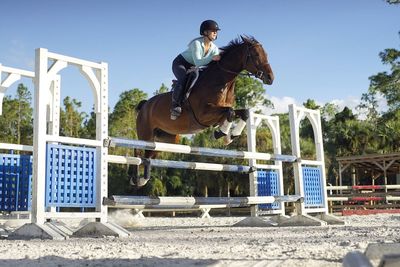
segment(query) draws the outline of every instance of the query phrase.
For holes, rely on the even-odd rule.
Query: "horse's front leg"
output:
[[[220,126],[214,133],[214,137],[217,139],[224,137],[225,141],[224,141],[227,146],[230,142],[231,144],[230,135],[230,131],[235,117],[235,113],[233,109],[231,108],[225,108],[224,117],[223,123]]]
[[[237,137],[241,135],[242,132],[246,125],[246,122],[249,116],[249,110],[247,109],[241,109],[233,111],[235,112],[235,117],[238,118],[239,118],[239,122],[236,125],[231,131],[231,139],[237,138]]]

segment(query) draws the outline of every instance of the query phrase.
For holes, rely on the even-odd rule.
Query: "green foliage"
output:
[[[77,101],[76,99],[72,99],[68,96],[63,100],[64,108],[65,109],[61,109],[60,116],[60,136],[76,137],[80,137],[85,131],[83,127],[83,124],[88,115],[84,112],[79,112],[79,108],[81,108],[81,102]]]
[[[169,90],[169,89],[163,82],[161,86],[158,90],[155,91],[153,95],[156,95],[168,92]]]
[[[378,107],[377,100],[377,94],[382,96],[386,99],[389,109],[389,113],[400,108],[400,51],[392,48],[390,49],[386,49],[382,52],[379,55],[383,64],[391,67],[389,72],[384,71],[370,77],[370,85],[368,93],[363,94],[362,101],[360,108],[367,108],[370,112]],[[372,114],[370,117],[376,118],[378,116],[376,114]]]
[[[136,119],[137,113],[135,109],[139,102],[147,98],[147,94],[136,88],[121,93],[119,99],[116,104],[113,111],[109,116],[109,136],[129,138],[130,139],[137,139],[136,128]],[[128,186],[129,180],[132,175],[131,170],[128,165],[115,165],[111,164],[112,168],[109,168],[108,174],[109,180],[113,181],[112,185],[109,189],[109,195],[125,191],[125,193],[131,191],[132,187]],[[120,147],[118,148],[109,148],[109,154],[128,156],[134,156],[132,149]]]
[[[151,197],[152,196],[165,196],[167,192],[167,191],[164,185],[160,179],[158,178],[153,178],[150,184],[151,188],[149,193]]]
[[[121,93],[120,97],[114,108],[113,112],[109,115],[109,135],[117,137],[124,137],[132,139],[137,139],[136,130],[136,117],[137,113],[135,109],[139,102],[147,98],[147,94],[139,89],[135,88],[125,92]]]
[[[8,96],[4,97],[3,102],[3,115],[0,116],[0,141],[3,142],[21,144],[31,145],[33,142],[33,125],[32,114],[33,110],[31,107],[31,103],[32,99],[31,94],[28,90],[28,88],[22,84],[18,84],[17,91],[15,98]]]
[[[262,83],[258,80],[254,78],[246,76],[238,76],[235,82],[235,93],[236,97],[235,102],[235,108],[241,108],[258,107],[262,106],[269,107],[274,107],[271,101],[265,98],[265,90]]]

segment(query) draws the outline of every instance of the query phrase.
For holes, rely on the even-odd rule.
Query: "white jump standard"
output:
[[[89,224],[76,234],[81,235],[86,229],[88,234],[93,233],[97,230],[104,230],[104,233],[122,237],[130,235],[127,231],[107,221],[107,207],[102,205],[102,199],[107,196],[107,180],[108,150],[103,145],[103,140],[108,137],[108,67],[106,63],[96,63],[49,52],[47,49],[40,48],[36,50],[35,69],[34,120],[33,178],[32,199],[32,223],[23,226],[10,235],[9,238],[27,239],[32,238],[65,239],[70,235],[70,231],[51,223],[52,219],[73,218],[86,218],[94,219],[97,223]],[[57,76],[59,72],[68,66],[76,66],[88,82],[93,93],[96,117],[96,136],[95,140],[59,137],[58,132],[54,133],[49,129],[46,120],[50,115],[46,105],[51,101],[50,85]],[[93,184],[84,184],[86,180],[57,173],[57,176],[49,177],[51,166],[46,166],[46,158],[49,154],[49,145],[58,145],[54,142],[65,144],[79,144],[83,146],[91,146],[95,157],[93,162],[92,177]],[[67,181],[75,181],[81,179],[84,183],[76,185],[76,189],[80,188],[81,196],[71,195],[68,191],[63,192],[63,187],[55,186],[52,191],[46,192],[53,183],[59,185]],[[80,207],[91,205],[94,211],[84,212],[57,212],[50,207],[67,207],[73,205]],[[83,205],[81,201],[86,201],[86,193],[90,194],[91,203]],[[54,148],[55,152],[62,151],[62,147]],[[66,154],[71,149],[64,149]],[[75,200],[75,204],[70,202]]]

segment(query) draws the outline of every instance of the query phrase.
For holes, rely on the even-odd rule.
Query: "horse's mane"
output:
[[[253,36],[241,35],[243,36],[238,36],[238,37],[232,40],[225,46],[219,48],[222,56],[229,54],[229,53],[245,43],[253,44],[257,44],[258,42]],[[212,61],[207,65],[212,65],[217,63],[216,61]]]
[[[258,42],[253,36],[249,36],[243,35],[245,36],[240,36],[232,40],[228,43],[229,44],[220,48],[222,54],[227,54],[231,51],[235,49],[236,47],[240,46],[245,43],[254,44],[258,43]]]

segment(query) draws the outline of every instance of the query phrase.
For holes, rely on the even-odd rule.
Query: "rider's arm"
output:
[[[204,52],[204,50],[200,41],[196,40],[197,41],[193,41],[190,45],[190,47],[192,54],[192,58],[195,65],[196,66],[202,66],[206,65],[212,61],[212,57],[218,54],[218,48],[215,47],[217,46],[211,47],[213,48],[205,57],[203,56]]]

